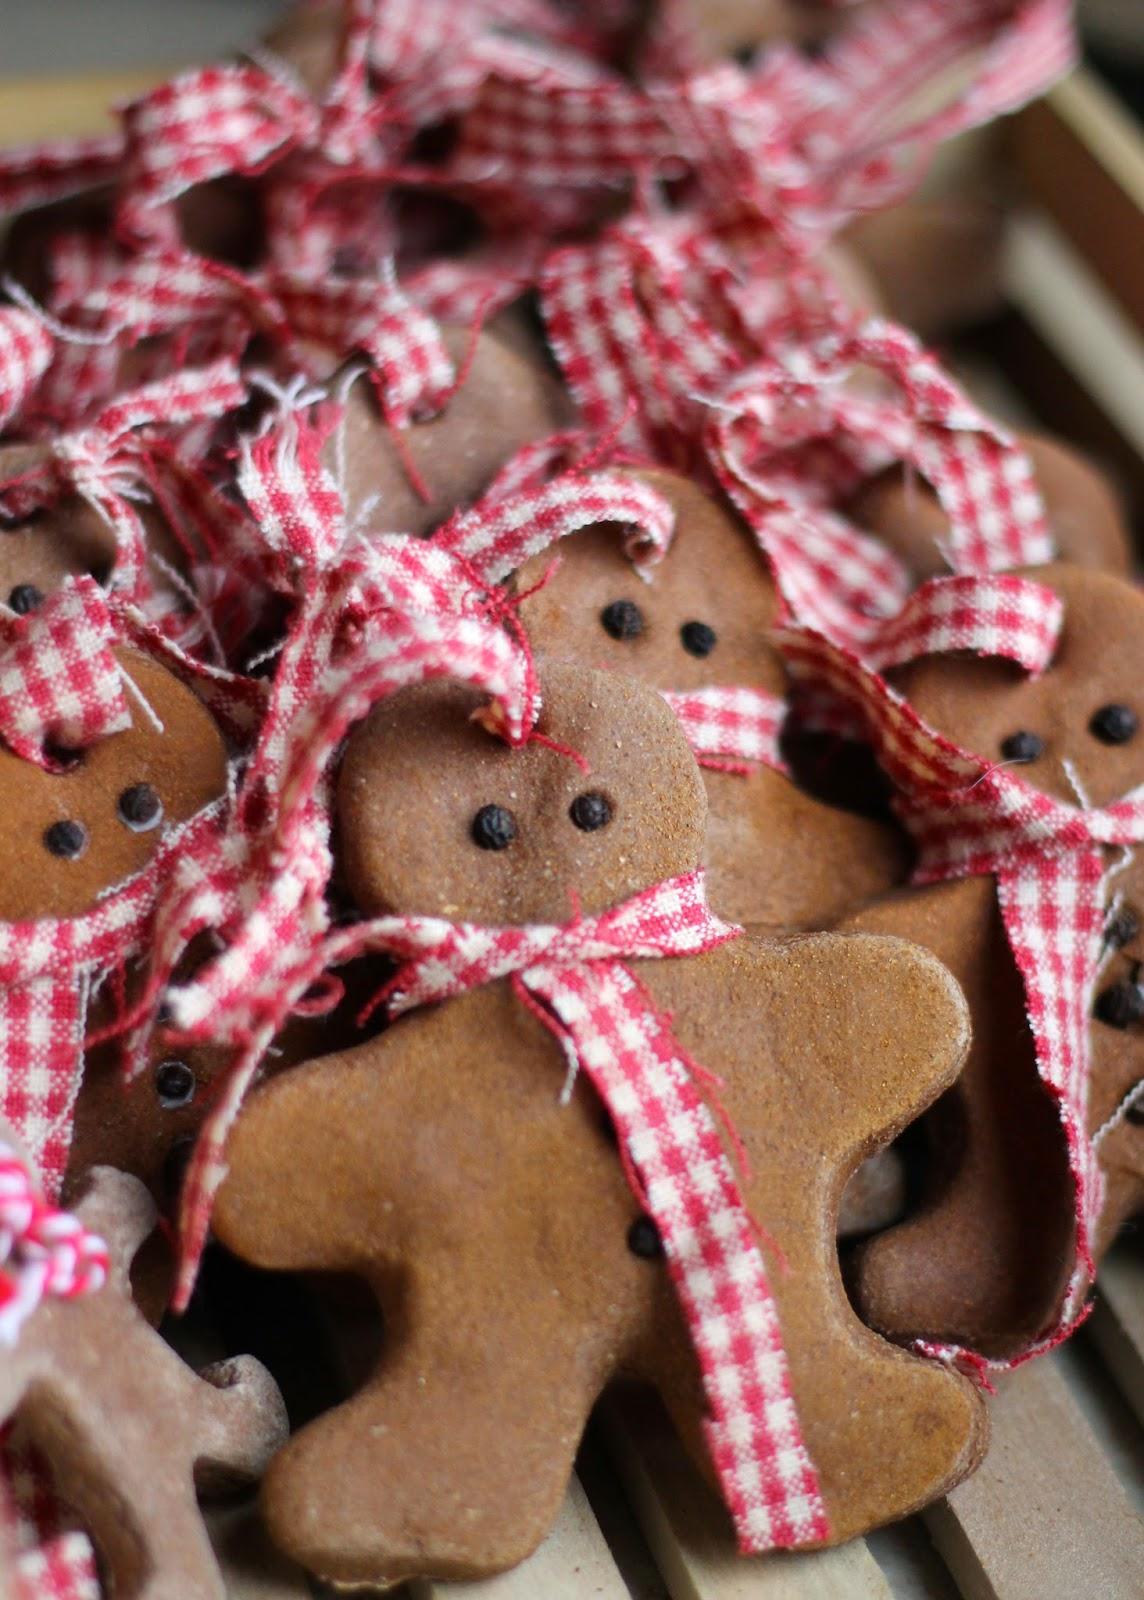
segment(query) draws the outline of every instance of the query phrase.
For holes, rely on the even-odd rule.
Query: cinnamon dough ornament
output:
[[[893,1338],[938,1337],[996,1356],[1013,1354],[1051,1325],[1071,1274],[1075,1247],[1074,1204],[1063,1131],[1053,1098],[1039,1079],[1027,997],[1002,919],[996,877],[988,874],[911,888],[849,917],[845,930],[899,935],[926,946],[946,964],[964,988],[973,1020],[973,1042],[964,1073],[925,1121],[928,1156],[920,1205],[902,1224],[865,1242],[851,1264],[856,1303],[872,1325]],[[963,749],[1006,763],[1035,790],[1080,810],[1111,806],[1144,783],[1144,595],[1114,577],[1060,565],[1028,572],[1065,602],[1063,630],[1051,665],[1037,678],[1011,663],[959,654],[929,656],[890,675],[923,720]],[[1144,1077],[1144,1043],[1134,950],[1141,948],[1135,909],[1144,897],[1144,870],[1138,846],[1106,845],[1095,932],[1103,942],[1086,1001],[1092,1073],[1086,1122],[1105,1180],[1105,1203],[1092,1242],[1097,1257],[1143,1197],[1144,1139],[1124,1099]],[[1084,964],[1076,933],[1062,916],[1047,932],[1049,962]]]
[[[18,1414],[27,1432],[52,1463],[61,1493],[84,1520],[104,1564],[109,1592],[139,1600],[225,1600],[225,1591],[196,1502],[196,1490],[257,1479],[288,1431],[282,1402],[271,1377],[259,1363],[246,1356],[194,1373],[144,1321],[132,1302],[128,1274],[133,1255],[152,1229],[155,1212],[141,1185],[127,1175],[101,1167],[76,1211],[80,1222],[108,1245],[112,1272],[102,1288],[66,1300],[46,1295],[19,1329],[14,1345],[0,1351],[0,1423]]]
[[[404,692],[377,708],[350,740],[337,795],[346,879],[365,913],[395,913],[378,938],[427,957],[397,981],[421,999],[454,996],[398,1021],[369,1046],[301,1066],[257,1090],[234,1127],[214,1221],[219,1238],[252,1264],[273,1269],[346,1270],[365,1279],[382,1305],[387,1339],[381,1363],[358,1395],[300,1432],[272,1464],[262,1498],[272,1537],[317,1575],[338,1585],[393,1584],[416,1574],[472,1579],[516,1564],[541,1540],[557,1511],[590,1408],[608,1382],[627,1375],[656,1385],[698,1459],[717,1474],[739,1461],[736,1525],[746,1548],[839,1541],[922,1505],[971,1470],[985,1448],[985,1410],[968,1380],[880,1341],[858,1322],[841,1288],[834,1242],[837,1202],[850,1171],[953,1079],[966,1046],[966,1016],[956,987],[936,962],[900,942],[824,936],[779,942],[714,933],[693,887],[706,822],[703,786],[674,716],[659,697],[622,676],[551,664],[543,672],[542,740],[510,751],[472,720],[481,700],[465,687],[440,682]],[[743,1273],[702,1349],[731,1387],[703,1387],[694,1338],[739,1235],[730,1223],[713,1255],[702,1254],[712,1211],[734,1211],[729,1142],[699,1134],[698,1083],[717,1073],[724,1106],[751,1162],[743,1194],[769,1242],[736,1258]],[[770,1479],[753,1402],[768,1391],[767,1417],[786,1434],[780,1479]],[[644,1078],[633,1066],[633,1032],[655,1040],[660,1067]],[[644,1198],[633,1199],[616,1139],[643,1174]],[[759,1368],[749,1353],[775,1322],[781,1334]],[[770,1284],[754,1302],[752,1271],[765,1259]],[[663,1093],[676,1111],[658,1125],[651,1110]],[[681,1159],[673,1175],[660,1164],[665,1140]],[[735,1378],[719,1364],[733,1348],[744,1363]],[[626,994],[619,1042],[610,1005]],[[769,1511],[747,1503],[770,1480]],[[739,1326],[740,1291],[758,1315]],[[689,1180],[701,1170],[712,1176],[701,1194]],[[437,991],[431,975],[458,974]]]
[[[568,427],[572,416],[570,401],[546,366],[539,346],[531,356],[521,343],[487,327],[474,338],[468,329],[447,326],[442,329],[442,344],[454,367],[456,385],[442,406],[402,430],[387,427],[367,372],[347,388],[345,419],[324,450],[324,463],[341,482],[349,525],[368,512],[373,525],[387,530],[426,535],[458,509],[480,497],[502,465],[524,445]],[[334,376],[330,387],[340,389]]]
[[[524,594],[560,559],[552,578],[520,605],[520,616],[538,653],[619,670],[652,685],[673,699],[700,759],[708,798],[708,829],[705,856],[712,906],[733,920],[776,929],[822,928],[850,908],[884,893],[907,874],[908,851],[901,836],[884,824],[824,805],[795,786],[778,751],[788,689],[784,667],[769,638],[778,606],[774,583],[750,534],[735,516],[682,476],[656,470],[640,474],[668,500],[675,513],[675,532],[667,555],[643,579],[625,553],[622,528],[605,524],[573,535],[522,567],[516,583]]]

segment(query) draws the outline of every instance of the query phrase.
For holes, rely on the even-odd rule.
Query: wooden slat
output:
[[[1041,217],[1030,214],[1014,219],[1006,245],[1003,271],[1005,292],[1014,307],[1088,392],[1136,453],[1144,458],[1144,322],[1138,328],[1087,267],[1083,259],[1058,229]]]
[[[865,1544],[859,1540],[836,1550],[803,1554],[779,1554],[748,1561],[737,1554],[725,1513],[697,1473],[661,1410],[638,1399],[623,1398],[607,1405],[604,1422],[609,1445],[648,1544],[673,1600],[891,1600],[891,1590]]]
[[[1117,1384],[1140,1420],[1144,1424],[1144,1260],[1138,1252],[1123,1246],[1107,1258],[1101,1268],[1095,1309],[1087,1326],[1091,1337]]]
[[[461,1585],[424,1580],[409,1587],[413,1600],[629,1600],[629,1592],[618,1570],[578,1480],[574,1476],[557,1521],[547,1539],[531,1558],[514,1570],[495,1578]]]
[[[980,1471],[926,1514],[926,1525],[967,1600],[1068,1600],[1075,1596],[1137,1596],[1144,1585],[1144,1522],[1136,1514],[1067,1387],[1055,1358],[1044,1358],[1014,1374],[992,1406],[993,1441]]]
[[[0,145],[14,145],[46,139],[105,133],[114,126],[111,109],[114,104],[141,94],[170,75],[170,71],[158,65],[124,72],[18,80],[0,79]]]
[[[1132,116],[1091,72],[1080,71],[1016,119],[1013,136],[1015,153],[1022,179],[1036,202],[1046,209],[1138,324],[1144,327],[1144,279],[1137,268],[1144,231],[1144,141]]]

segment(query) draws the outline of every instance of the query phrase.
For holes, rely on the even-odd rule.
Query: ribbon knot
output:
[[[48,770],[61,770],[60,751],[80,751],[99,739],[131,726],[121,670],[112,651],[114,628],[103,592],[90,577],[71,579],[25,616],[0,616],[0,736],[14,754]]]
[[[73,1299],[99,1290],[106,1281],[110,1268],[109,1252],[103,1240],[87,1230],[77,1218],[48,1204],[39,1193],[24,1163],[12,1147],[0,1140],[0,1345],[14,1346],[21,1328],[44,1298]]]

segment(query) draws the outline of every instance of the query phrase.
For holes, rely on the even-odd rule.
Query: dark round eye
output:
[[[475,843],[482,849],[499,851],[508,847],[517,836],[517,827],[515,819],[510,811],[498,805],[491,804],[483,807],[476,813],[471,826],[471,835]]]
[[[604,827],[610,822],[612,815],[612,806],[606,796],[596,791],[590,791],[576,797],[570,807],[569,814],[574,825],[582,831],[591,832]]]
[[[1027,731],[1019,731],[1003,739],[1000,747],[1001,753],[1005,760],[1020,763],[1028,763],[1037,760],[1044,752],[1044,742],[1037,734]]]
[[[1123,1031],[1135,1023],[1144,1022],[1144,991],[1136,981],[1124,981],[1115,984],[1104,990],[1098,997],[1094,1010],[1096,1018],[1107,1025]]]
[[[8,604],[13,611],[20,615],[24,615],[32,611],[42,603],[44,597],[42,591],[34,585],[29,583],[23,583],[13,587],[8,598]]]
[[[711,654],[717,643],[717,633],[708,624],[698,621],[687,621],[680,629],[681,640],[685,650],[693,656],[704,658]]]
[[[84,853],[88,840],[87,832],[83,825],[72,820],[62,820],[51,825],[43,834],[43,842],[50,853],[62,859],[76,859]]]
[[[194,1072],[185,1061],[178,1059],[168,1059],[161,1062],[155,1070],[155,1089],[160,1105],[165,1109],[176,1109],[187,1105],[192,1101],[197,1087]]]
[[[644,1215],[634,1221],[628,1231],[627,1242],[629,1250],[637,1257],[644,1260],[654,1260],[663,1256],[663,1246],[658,1227],[651,1217]]]
[[[1139,916],[1129,905],[1122,904],[1104,929],[1104,943],[1107,948],[1115,950],[1121,949],[1132,942],[1138,936],[1140,929]]]
[[[1089,725],[1090,732],[1102,742],[1111,745],[1123,744],[1132,739],[1138,730],[1138,717],[1131,708],[1118,704],[1110,704],[1099,709],[1093,716]]]
[[[644,619],[641,610],[634,602],[627,600],[619,600],[611,603],[602,610],[600,618],[603,629],[615,640],[626,640],[636,638],[642,634],[644,627]]]
[[[163,807],[159,796],[151,784],[141,783],[127,788],[119,795],[118,812],[121,820],[132,831],[145,832],[157,826],[162,819]]]

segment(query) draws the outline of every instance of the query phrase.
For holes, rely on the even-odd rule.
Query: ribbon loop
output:
[[[22,1327],[44,1298],[74,1299],[99,1290],[105,1283],[111,1266],[105,1242],[84,1228],[77,1218],[48,1204],[39,1194],[23,1161],[12,1147],[0,1139],[0,1345],[14,1346]]]

